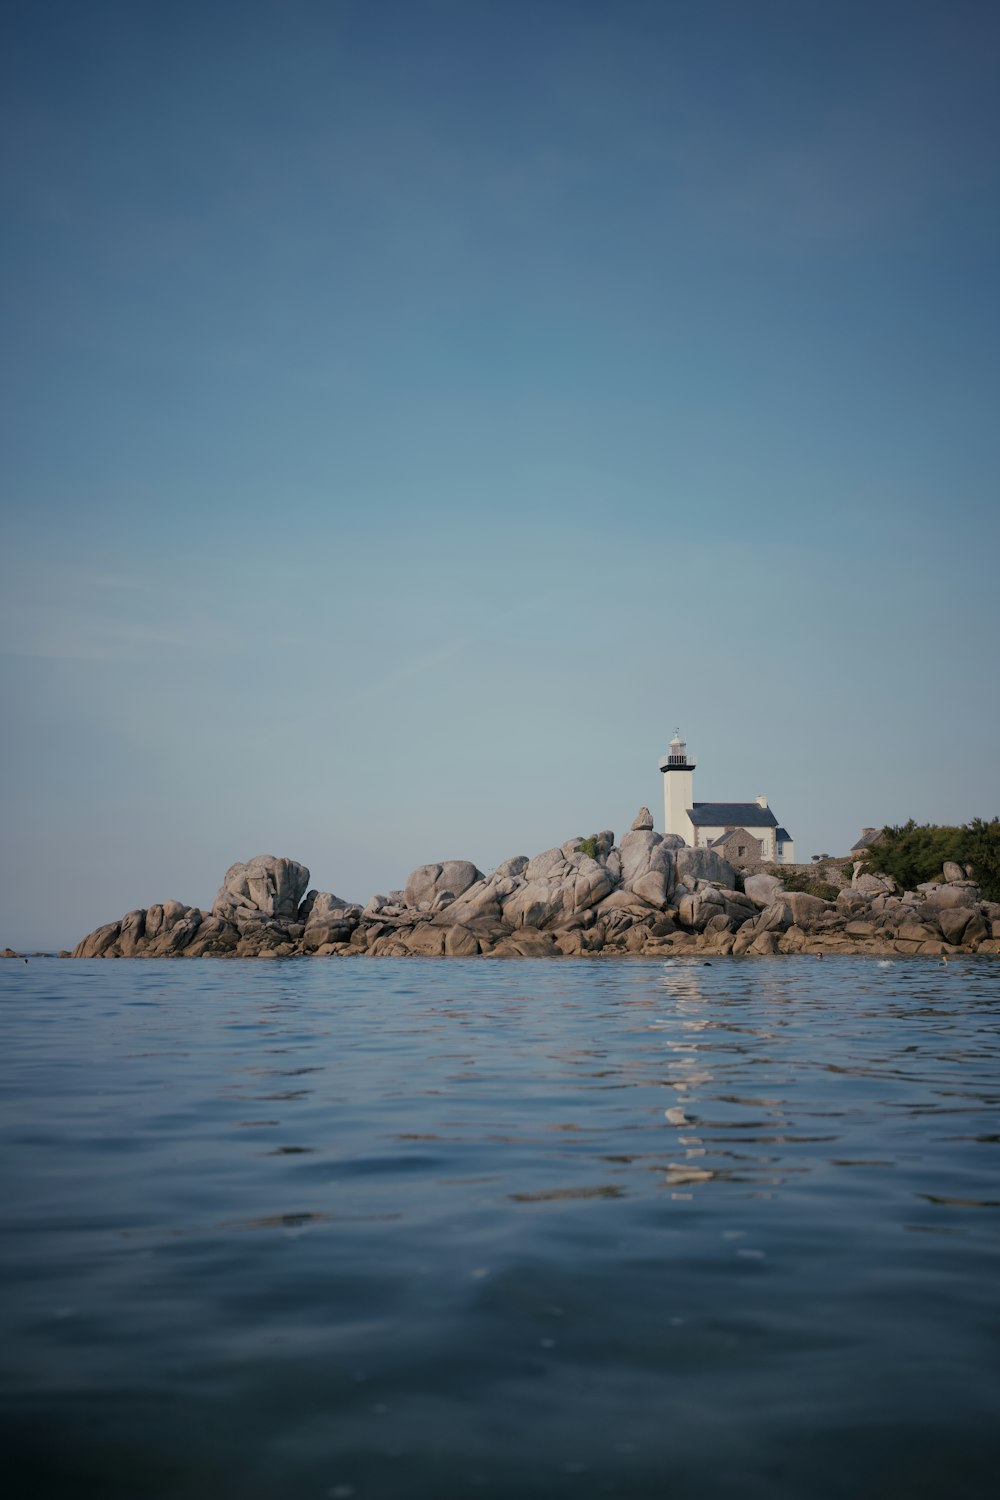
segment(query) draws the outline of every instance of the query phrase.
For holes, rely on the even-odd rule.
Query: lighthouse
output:
[[[659,767],[664,779],[664,827],[666,834],[679,834],[686,844],[691,842],[692,828],[689,811],[693,806],[693,774],[695,763],[688,760],[686,743],[681,740],[678,728],[669,746],[668,754],[660,760]]]
[[[764,862],[794,864],[794,843],[788,831],[780,826],[765,796],[759,796],[752,802],[695,802],[693,798],[693,774],[696,764],[688,759],[686,744],[676,729],[667,754],[658,763],[664,778],[664,826],[666,835],[678,835],[688,846],[713,849],[738,869],[760,868]]]

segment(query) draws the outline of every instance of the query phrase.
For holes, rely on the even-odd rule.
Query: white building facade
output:
[[[659,761],[664,780],[664,824],[666,833],[678,835],[691,847],[714,847],[737,868],[762,863],[794,863],[794,843],[786,829],[780,826],[765,797],[759,796],[752,802],[700,803],[693,799],[694,762],[688,759],[686,745],[676,730],[667,755]],[[738,837],[739,833],[746,835],[745,841]]]

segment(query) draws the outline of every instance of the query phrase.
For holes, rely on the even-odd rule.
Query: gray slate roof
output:
[[[720,826],[731,825],[745,827],[777,827],[777,821],[770,808],[761,808],[756,802],[746,803],[713,803],[695,802],[688,814],[693,826]]]
[[[791,836],[784,827],[778,827],[776,831],[775,837],[777,841],[792,842]]]
[[[856,843],[851,846],[851,851],[865,849],[880,841],[883,830],[879,828],[863,835]]]

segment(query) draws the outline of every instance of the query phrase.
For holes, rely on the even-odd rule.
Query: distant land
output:
[[[270,959],[298,957],[532,957],[633,955],[918,954],[946,958],[950,952],[1000,955],[1000,903],[984,899],[971,866],[946,860],[938,878],[903,892],[889,875],[865,873],[860,864],[841,860],[748,873],[736,869],[712,849],[687,847],[678,835],[656,833],[649,810],[643,807],[619,844],[610,830],[575,838],[535,856],[515,855],[487,874],[465,859],[425,864],[412,871],[403,889],[374,896],[364,906],[309,887],[310,871],[292,859],[263,855],[229,867],[209,913],[175,900],[135,910],[96,929],[61,957],[100,958],[228,957]]]

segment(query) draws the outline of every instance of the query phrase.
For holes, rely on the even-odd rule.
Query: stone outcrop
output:
[[[426,864],[413,871],[407,880],[404,895],[405,906],[417,909],[429,909],[445,899],[454,900],[483,878],[482,872],[471,862],[462,860],[452,860],[437,864]]]
[[[264,855],[230,867],[209,913],[175,900],[128,912],[82,939],[73,958],[218,956],[266,958],[299,956],[516,957],[708,953],[756,958],[777,954],[856,953],[946,955],[950,952],[1000,953],[1000,903],[985,902],[965,867],[949,866],[942,879],[900,894],[891,880],[861,877],[831,901],[785,887],[777,875],[742,876],[713,850],[687,848],[647,827],[644,808],[618,845],[611,830],[568,841],[534,856],[514,855],[486,875],[468,860],[448,860],[414,869],[403,889],[372,897],[364,906],[308,887],[309,869],[293,860]]]
[[[271,856],[258,856],[244,864],[233,864],[227,872],[212,907],[212,914],[237,926],[244,920],[271,919],[294,921],[309,882],[309,870],[295,861]]]
[[[799,891],[786,891],[779,898],[790,910],[794,923],[805,928],[823,921],[829,913],[836,911],[835,903],[828,902],[818,897]]]
[[[980,895],[979,889],[973,883],[963,879],[961,883],[933,884],[917,888],[922,892],[926,903],[939,910],[947,908],[973,908],[977,905]]]
[[[744,877],[744,891],[756,904],[763,907],[769,905],[775,898],[776,893],[783,890],[782,881],[777,877],[765,874],[752,874]]]
[[[620,879],[623,889],[633,894],[640,903],[662,910],[673,890],[675,869],[675,853],[664,842],[661,836],[650,830],[634,830],[624,835],[621,842],[620,859]]]
[[[302,946],[305,952],[313,952],[326,945],[350,941],[361,919],[361,908],[350,904],[329,893],[317,892],[312,894],[302,936]]]
[[[514,877],[514,887],[501,900],[503,924],[512,929],[532,927],[540,930],[563,925],[579,913],[593,907],[614,888],[615,880],[604,864],[577,847],[582,841],[574,840],[559,848],[546,851],[528,862],[520,877]]]
[[[717,882],[731,889],[736,889],[737,871],[715,852],[707,848],[680,847],[675,852],[676,881],[690,888],[698,880]]]
[[[891,876],[876,875],[855,872],[851,887],[863,895],[874,895],[886,893],[895,893],[896,885]]]

